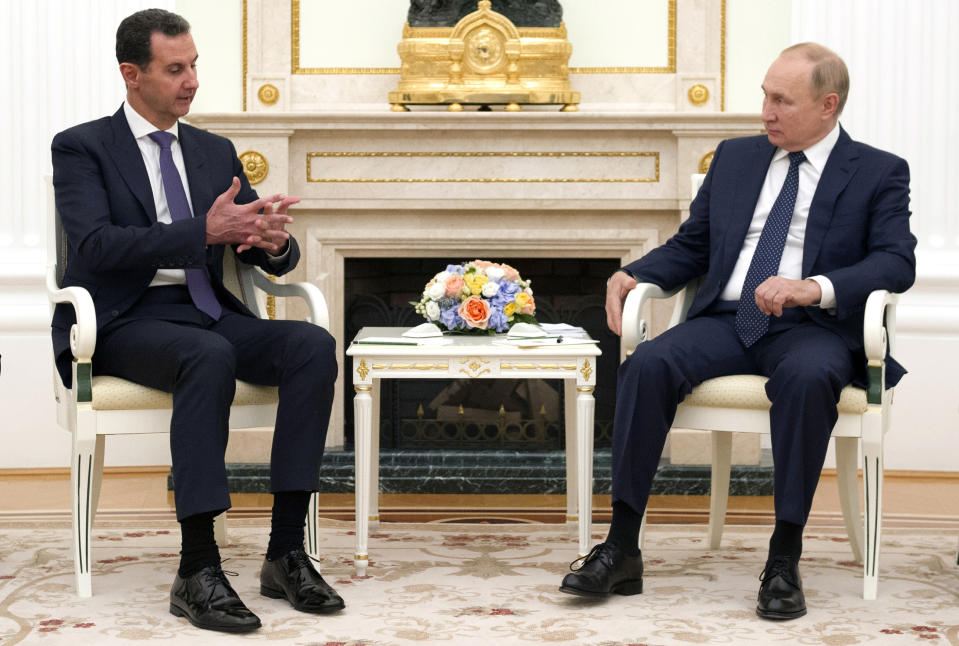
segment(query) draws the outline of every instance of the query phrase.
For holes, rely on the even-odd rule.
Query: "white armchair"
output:
[[[75,310],[77,323],[71,329],[73,387],[66,389],[55,369],[53,376],[58,424],[72,434],[71,483],[74,556],[77,594],[82,597],[91,596],[90,532],[96,511],[102,477],[105,436],[122,434],[169,433],[173,398],[170,394],[111,376],[92,376],[91,361],[96,348],[96,321],[93,301],[88,291],[78,287],[60,287],[66,255],[66,238],[54,208],[51,204],[48,208],[48,249],[47,288],[51,309],[58,303],[69,303]],[[325,328],[329,326],[327,306],[320,290],[310,283],[277,284],[258,269],[237,261],[229,248],[224,257],[224,283],[256,316],[265,317],[267,295],[302,298],[307,304],[310,321]],[[274,426],[278,401],[276,388],[252,385],[238,380],[229,420],[230,429]],[[317,558],[317,503],[313,496],[306,525],[306,551]],[[216,518],[217,541],[225,545],[225,518],[224,514]]]
[[[842,509],[849,541],[855,558],[863,562],[863,598],[876,598],[881,525],[883,461],[883,438],[888,429],[893,391],[883,389],[886,349],[894,350],[895,310],[899,295],[876,290],[868,298],[865,311],[864,334],[870,384],[868,391],[850,386],[843,389],[838,407],[839,417],[832,434],[835,439],[837,472]],[[712,461],[709,542],[711,549],[719,549],[727,506],[730,472],[732,432],[769,433],[769,402],[764,389],[766,378],[754,375],[734,375],[707,380],[694,389],[679,406],[673,424],[674,428],[712,431]],[[626,298],[623,316],[623,344],[628,354],[648,338],[648,326],[643,315],[645,305],[651,299],[677,297],[669,327],[684,321],[698,285],[694,283],[677,290],[665,291],[655,285],[642,282]],[[857,444],[861,444],[864,488],[865,516],[860,520],[857,459]]]

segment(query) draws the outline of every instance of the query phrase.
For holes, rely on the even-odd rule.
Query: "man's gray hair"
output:
[[[811,42],[806,42],[793,45],[782,51],[781,55],[790,54],[801,55],[814,64],[810,77],[811,90],[814,97],[819,98],[829,93],[836,93],[838,97],[836,115],[841,114],[848,96],[850,82],[848,70],[845,63],[835,52],[820,44]]]

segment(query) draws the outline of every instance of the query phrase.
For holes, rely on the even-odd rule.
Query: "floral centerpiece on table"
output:
[[[516,269],[506,264],[500,264],[482,260],[476,260],[458,265],[448,265],[445,270],[438,273],[426,284],[420,302],[411,302],[416,312],[443,329],[455,332],[506,332],[516,322],[535,323],[535,303],[529,281],[523,280]]]

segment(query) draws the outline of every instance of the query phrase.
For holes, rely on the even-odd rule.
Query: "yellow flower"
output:
[[[506,304],[503,309],[504,315],[508,318],[512,317],[516,309],[516,305],[515,302],[511,302]]]
[[[478,295],[482,292],[483,285],[487,283],[489,279],[485,276],[475,275],[467,276],[466,280],[466,284],[469,288],[472,295]]]
[[[521,308],[525,306],[529,302],[530,298],[529,294],[522,292],[518,292],[514,298],[516,307]]]

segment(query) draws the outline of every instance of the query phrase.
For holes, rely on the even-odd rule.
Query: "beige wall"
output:
[[[759,112],[761,95],[759,86],[769,64],[783,48],[790,44],[792,0],[726,0],[726,112]],[[242,0],[176,0],[176,10],[190,21],[199,53],[201,87],[193,106],[194,112],[236,112],[242,110]],[[396,21],[394,13],[368,11],[368,1],[363,5],[337,5],[353,7],[357,14],[356,23],[366,27],[349,37],[356,52],[354,59],[345,60],[341,47],[334,60],[310,62],[315,67],[370,67],[369,51],[395,52],[395,45],[372,40],[394,31],[398,42],[402,25],[369,25],[370,20]],[[633,56],[632,45],[623,44],[631,50],[625,53],[610,49],[608,34],[597,29],[581,32],[574,23],[583,12],[584,0],[564,0],[568,29],[574,46],[573,65],[612,66],[620,64],[624,55]],[[637,14],[635,6],[638,2],[649,3],[651,15],[661,16],[664,0],[629,0],[630,15]],[[595,21],[597,11],[608,11],[613,15],[620,0],[603,0],[600,6],[593,0],[587,0],[593,10],[591,20]],[[392,62],[377,58],[377,64],[391,66],[399,65],[397,55]],[[313,4],[312,12],[328,0],[302,0]],[[586,58],[577,63],[576,49]],[[392,4],[404,0],[372,0]],[[608,60],[602,59],[602,51],[610,51]],[[324,56],[321,48],[313,56]]]
[[[243,0],[176,0],[175,10],[190,22],[192,34],[199,54],[198,71],[201,86],[191,109],[196,112],[237,112],[242,110]]]

